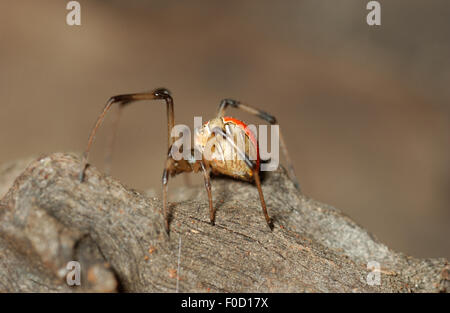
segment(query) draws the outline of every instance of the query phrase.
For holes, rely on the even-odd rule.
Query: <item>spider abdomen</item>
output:
[[[244,122],[230,117],[221,117],[209,121],[197,132],[195,141],[196,145],[200,144],[201,149],[213,172],[222,174],[247,181],[253,181],[253,170],[259,170],[259,158],[258,143],[254,134]]]

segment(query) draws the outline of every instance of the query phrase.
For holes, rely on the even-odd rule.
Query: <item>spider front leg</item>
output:
[[[88,162],[89,153],[96,134],[104,119],[107,113],[111,108],[113,104],[118,103],[122,107],[132,102],[144,100],[165,100],[167,107],[168,133],[168,145],[171,146],[175,140],[175,138],[171,137],[171,131],[174,126],[174,115],[173,100],[169,91],[164,88],[158,88],[151,92],[145,93],[124,94],[111,97],[107,102],[92,129],[89,137],[87,146],[83,155],[79,175],[80,182],[83,181]],[[116,126],[118,122],[118,117],[115,124]],[[113,138],[110,142],[114,142]]]

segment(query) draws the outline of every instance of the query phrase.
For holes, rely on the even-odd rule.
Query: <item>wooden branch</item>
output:
[[[178,201],[171,204],[172,215],[170,237],[165,234],[160,200],[124,186],[118,181],[102,174],[92,166],[87,169],[85,183],[78,182],[79,159],[73,155],[57,153],[39,158],[26,168],[0,202],[0,291],[69,291],[175,292],[178,283],[180,292],[440,292],[450,291],[449,265],[446,259],[417,259],[392,251],[338,210],[298,194],[283,170],[267,173],[263,183],[263,189],[269,210],[275,221],[275,229],[270,231],[263,217],[256,188],[250,184],[226,178],[217,178],[212,181],[214,203],[217,208],[216,227],[209,224],[208,203],[204,186],[170,191]],[[81,263],[81,286],[67,286],[65,265],[73,259]],[[372,275],[380,274],[380,285],[368,285],[367,277],[370,273],[366,265],[372,261],[378,262],[381,268]],[[7,174],[0,172],[0,182],[9,181],[1,178]]]

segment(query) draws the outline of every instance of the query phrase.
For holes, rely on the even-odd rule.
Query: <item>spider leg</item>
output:
[[[255,182],[257,187],[262,208],[264,216],[268,225],[271,230],[273,230],[273,222],[268,213],[261,185],[259,174],[259,170],[256,166],[256,163],[249,158],[247,154],[238,147],[234,142],[230,135],[218,127],[216,127],[212,129],[212,133],[213,132],[220,135],[226,139],[233,147],[240,156],[245,162],[252,170],[254,177]]]
[[[107,152],[105,156],[105,173],[109,175],[111,171],[112,157],[115,145],[117,135],[118,127],[124,105],[122,102],[118,107],[115,118],[114,119],[112,127],[112,131],[110,135],[108,144],[107,148]]]
[[[257,116],[271,124],[275,124],[277,122],[275,117],[263,111],[249,105],[236,100],[230,99],[225,99],[221,101],[218,109],[218,113],[217,117],[223,117],[228,106],[235,108],[240,109],[249,113]],[[286,160],[288,169],[288,174],[290,178],[293,182],[296,188],[300,191],[300,186],[297,178],[295,174],[294,168],[290,157],[288,151],[286,144],[280,130],[279,135],[280,145],[284,156]]]
[[[114,103],[118,103],[120,106],[124,106],[132,102],[143,100],[165,100],[167,107],[168,133],[168,146],[170,147],[176,139],[171,137],[171,131],[174,125],[174,115],[173,100],[169,91],[163,88],[159,88],[151,92],[145,93],[124,94],[111,97],[107,102],[104,108],[98,117],[97,120],[92,129],[89,137],[87,146],[83,155],[81,165],[79,176],[80,183],[84,178],[84,174],[88,164],[88,160],[89,152],[97,131],[104,119],[106,114],[111,108]]]
[[[210,174],[207,170],[203,161],[200,162],[200,163],[204,178],[204,182],[205,186],[208,196],[209,203],[210,219],[211,225],[215,225],[215,209],[213,205],[213,204],[210,179]]]
[[[168,166],[166,166],[163,172],[162,179],[163,200],[163,212],[164,220],[165,224],[164,224],[167,234],[169,234],[169,224],[168,203],[168,188],[169,174],[169,170]]]
[[[166,165],[162,177],[163,204],[163,213],[165,224],[164,224],[166,232],[169,234],[169,221],[168,198],[168,183],[170,174],[172,170],[176,170],[171,162],[171,158],[169,157],[166,162]],[[211,225],[215,225],[215,209],[213,205],[210,178],[210,173],[206,168],[205,164],[203,160],[199,161],[199,162],[204,178],[204,182],[205,186],[208,196],[209,203],[210,219]]]
[[[260,179],[259,174],[257,170],[254,170],[254,173],[255,181],[258,191],[260,199],[261,204],[266,221],[270,229],[273,230],[274,227],[272,219],[269,216],[267,210],[266,204],[264,198],[263,191],[262,191]]]

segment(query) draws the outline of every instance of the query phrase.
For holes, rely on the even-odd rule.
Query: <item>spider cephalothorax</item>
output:
[[[213,205],[210,180],[210,172],[221,174],[245,181],[254,182],[257,187],[265,219],[269,227],[273,229],[272,219],[268,215],[260,180],[260,164],[259,145],[255,135],[244,122],[234,118],[224,116],[225,110],[230,106],[252,113],[272,124],[276,123],[275,118],[264,112],[235,100],[227,99],[222,100],[219,106],[217,117],[205,123],[194,131],[194,147],[185,158],[175,158],[172,152],[175,145],[175,138],[170,135],[174,125],[174,115],[173,100],[171,94],[167,89],[160,88],[148,93],[139,93],[114,96],[109,99],[92,130],[88,142],[83,158],[79,178],[82,182],[88,162],[89,151],[96,133],[106,114],[114,103],[118,103],[120,108],[132,102],[140,100],[165,100],[167,107],[168,129],[168,140],[169,150],[162,176],[163,194],[163,209],[166,231],[169,232],[167,194],[167,189],[169,177],[185,172],[197,172],[202,171],[209,200],[210,220],[213,225],[215,221],[215,209]],[[279,137],[282,150],[288,162],[289,175],[298,189],[298,184],[283,140],[280,132]]]

